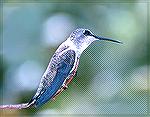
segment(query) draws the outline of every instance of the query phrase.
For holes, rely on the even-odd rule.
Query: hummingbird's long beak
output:
[[[123,44],[121,41],[115,40],[114,40],[110,38],[99,36],[91,35],[97,39],[102,40],[110,41]]]

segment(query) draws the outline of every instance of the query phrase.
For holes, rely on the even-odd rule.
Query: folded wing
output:
[[[39,106],[42,105],[51,99],[55,94],[61,87],[63,83],[69,74],[73,67],[75,62],[75,51],[73,50],[70,50],[66,51],[61,53],[63,54],[54,54],[47,69],[42,78],[39,86],[35,95],[29,103],[33,101],[34,99],[35,103],[35,106]]]

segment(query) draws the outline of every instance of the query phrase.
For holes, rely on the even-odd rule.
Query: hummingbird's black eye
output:
[[[91,32],[87,30],[85,30],[83,34],[86,36],[92,35],[91,34]]]

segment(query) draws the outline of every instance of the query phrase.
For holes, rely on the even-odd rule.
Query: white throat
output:
[[[95,38],[91,36],[87,36],[87,37],[83,39],[81,43],[77,45],[76,46],[80,54],[82,54],[82,53],[90,44],[96,40],[98,39],[95,39]]]

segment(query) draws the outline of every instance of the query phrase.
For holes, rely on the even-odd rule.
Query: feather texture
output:
[[[39,106],[42,105],[51,99],[61,87],[66,79],[69,75],[74,65],[75,61],[76,55],[74,50],[69,50],[59,55],[56,54],[51,60],[46,71],[46,73],[44,73],[43,77],[40,84],[36,94],[35,95],[32,99],[31,102],[34,100],[35,100],[35,106]]]

